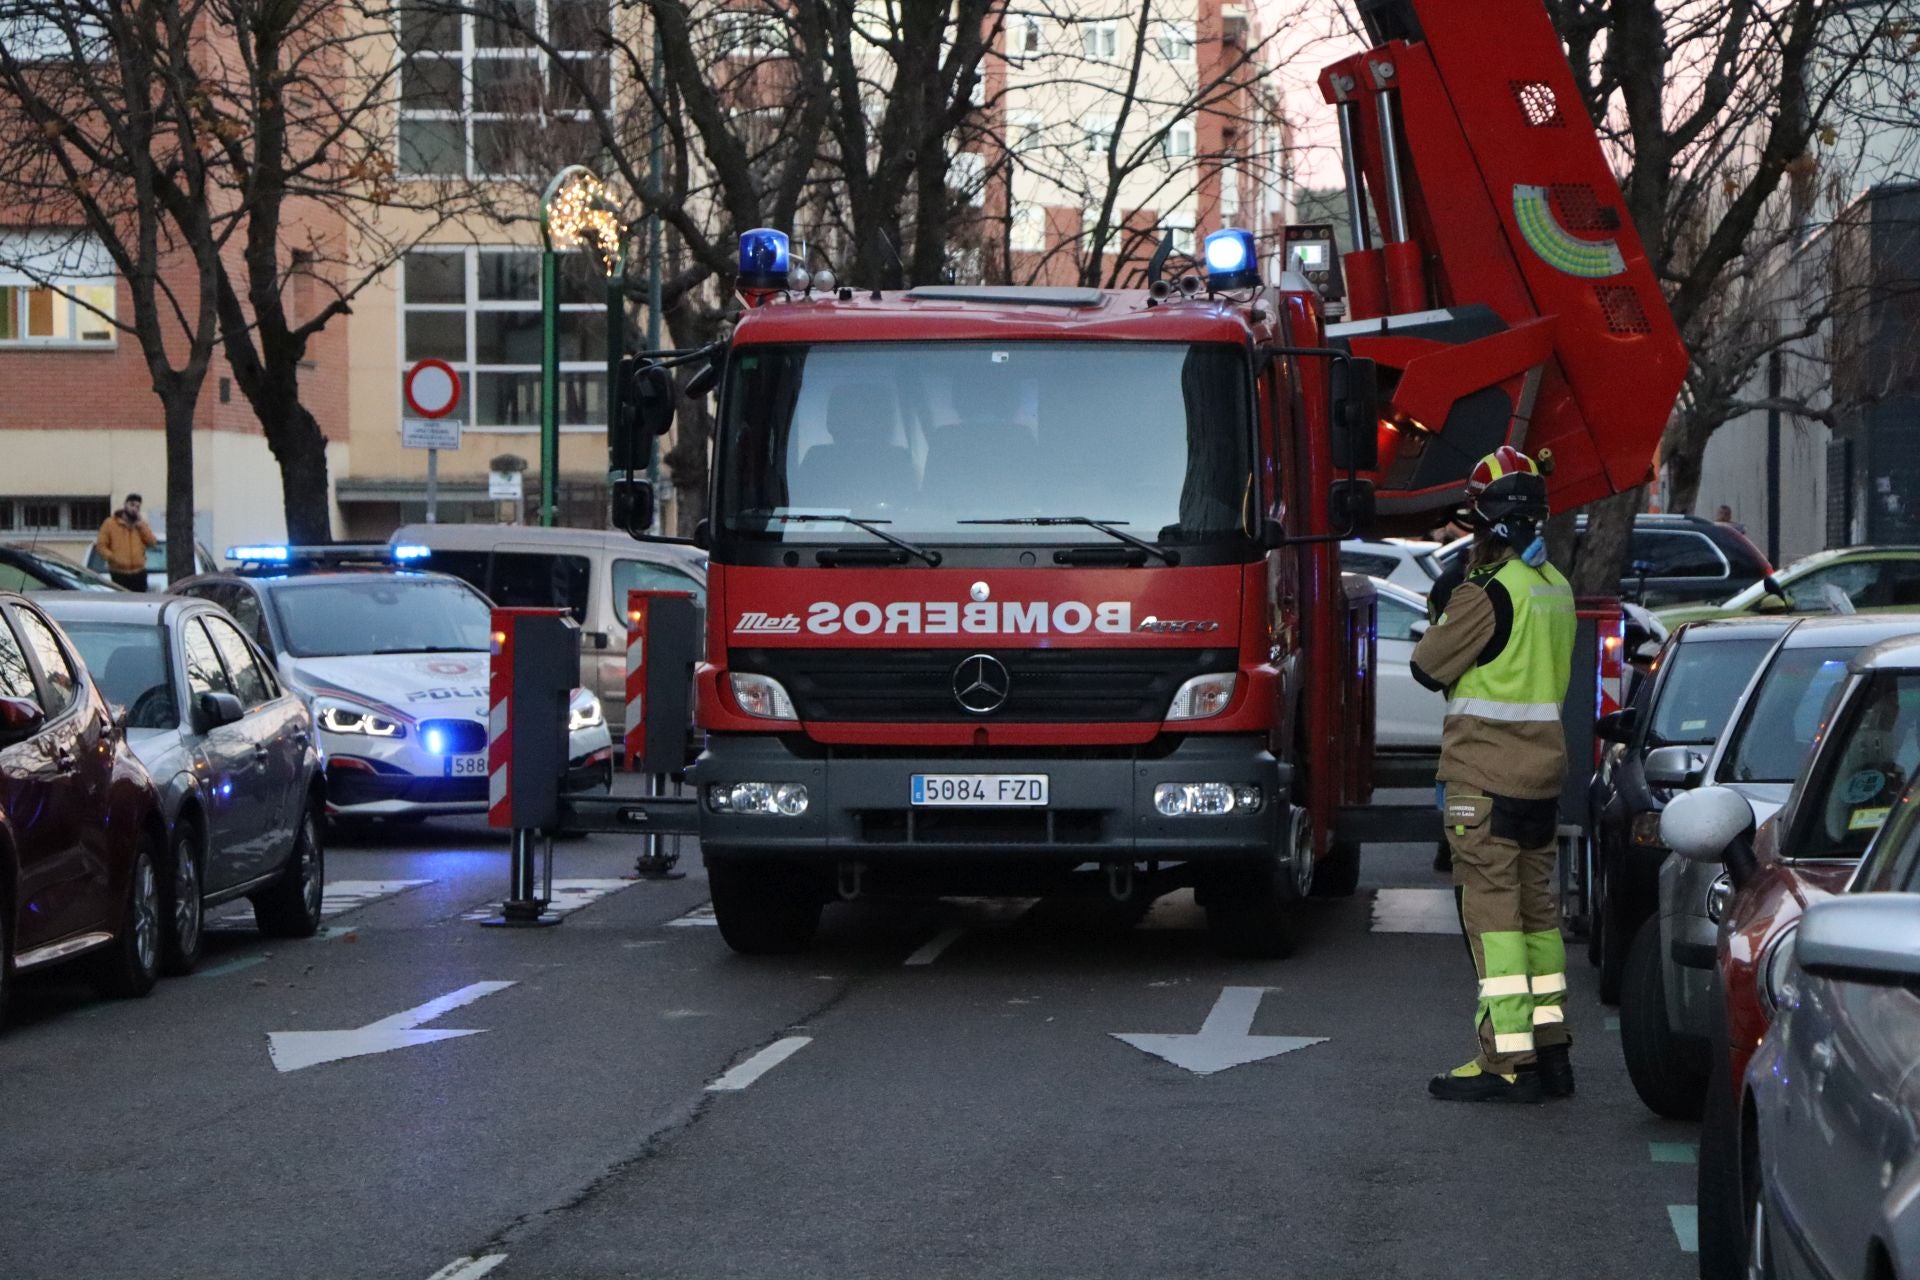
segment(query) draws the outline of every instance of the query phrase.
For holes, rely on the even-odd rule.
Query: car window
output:
[[[296,658],[389,653],[487,652],[490,618],[485,598],[457,579],[368,573],[283,581],[273,590],[272,603],[287,652]]]
[[[1888,818],[1895,800],[1915,776],[1920,760],[1920,672],[1878,674],[1860,696],[1850,701],[1855,709],[1840,728],[1833,751],[1821,753],[1830,760],[1811,781],[1801,805],[1812,817],[1810,836],[1794,856],[1856,856],[1862,853]]]
[[[1913,892],[1920,889],[1920,782],[1910,786],[1870,845],[1861,869],[1852,886],[1853,892]]]
[[[1866,610],[1920,606],[1920,563],[1897,560],[1858,560],[1824,566],[1803,575],[1787,587],[1794,612],[1825,612],[1833,608],[1835,592],[1842,594],[1855,610]]]
[[[245,708],[251,709],[269,701],[268,686],[257,665],[252,649],[238,631],[224,619],[208,617],[202,619],[227,670],[232,687]]]
[[[1847,661],[1857,650],[1856,646],[1833,647],[1782,649],[1767,667],[1736,729],[1718,776],[1723,781],[1791,783],[1798,778],[1816,734],[1824,727],[1833,701],[1845,678]]]
[[[1340,552],[1340,561],[1343,571],[1383,578],[1390,577],[1399,566],[1399,558],[1390,555],[1344,549]]]
[[[184,659],[191,697],[196,698],[205,693],[234,693],[233,688],[221,663],[217,652],[198,619],[188,620],[182,629]]]
[[[38,705],[39,700],[35,684],[22,647],[10,627],[6,625],[4,615],[0,613],[0,696],[28,701]]]
[[[1646,563],[1649,577],[1686,577],[1719,578],[1729,575],[1727,563],[1709,539],[1698,532],[1670,530],[1636,529],[1633,534],[1633,573],[1637,573],[1639,564]]]
[[[484,551],[449,551],[434,549],[422,567],[457,577],[484,593],[488,591],[487,578],[491,553]]]
[[[129,713],[128,727],[167,729],[177,727],[178,720],[164,628],[149,623],[97,622],[67,622],[62,626],[108,702]]]
[[[48,687],[48,702],[46,713],[50,719],[66,710],[74,701],[78,677],[50,626],[36,614],[22,608],[16,612],[23,638],[36,657]]]
[[[272,643],[259,597],[250,587],[239,583],[222,583],[214,585],[207,597],[232,614],[247,634],[251,635],[262,648],[271,649]]]
[[[1666,656],[1667,676],[1660,682],[1648,725],[1647,746],[1708,745],[1717,740],[1738,699],[1773,642],[1766,637],[1748,639],[1684,642],[1670,646]]]
[[[1376,594],[1377,608],[1377,638],[1384,640],[1413,640],[1412,628],[1416,622],[1425,621],[1425,613],[1410,606],[1397,597],[1382,592]]]
[[[544,607],[567,608],[578,622],[585,623],[589,595],[590,563],[586,556],[524,552],[495,552],[487,593],[495,604],[504,607]]]
[[[694,595],[697,607],[704,609],[706,604],[706,589],[699,581],[677,568],[656,562],[630,559],[619,559],[614,562],[612,572],[613,604],[616,615],[624,615],[629,590],[687,591]]]
[[[0,562],[0,589],[23,592],[41,589],[45,586],[43,582],[18,565],[8,562]]]

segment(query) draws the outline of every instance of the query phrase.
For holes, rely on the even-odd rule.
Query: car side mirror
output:
[[[1612,743],[1623,744],[1630,741],[1637,727],[1639,707],[1628,706],[1605,714],[1595,722],[1595,738]]]
[[[1723,861],[1736,841],[1752,832],[1755,820],[1752,807],[1745,797],[1726,787],[1707,787],[1687,792],[1674,798],[1662,812],[1660,830],[1662,842],[1681,856],[1693,861],[1715,863]]]
[[[27,699],[0,697],[0,740],[11,741],[27,737],[38,731],[45,721],[45,713],[38,703]]]
[[[1681,746],[1659,747],[1648,754],[1643,765],[1643,773],[1648,785],[1675,790],[1696,788],[1702,779],[1705,761],[1698,749]]]
[[[655,515],[655,493],[644,473],[613,479],[610,488],[612,524],[636,538],[644,538],[650,533]]]
[[[710,519],[704,517],[697,521],[694,527],[691,540],[694,546],[702,550],[710,550],[712,543],[712,528]]]
[[[1808,973],[1821,978],[1886,986],[1920,986],[1920,893],[1872,893],[1843,896],[1818,903],[1806,910],[1794,942],[1796,962]]]
[[[1760,580],[1766,596],[1773,597],[1785,601],[1789,599],[1784,589],[1774,574],[1768,573]]]
[[[1333,468],[1343,471],[1368,471],[1378,467],[1378,441],[1379,423],[1377,367],[1373,359],[1350,356],[1331,360],[1330,370],[1332,438],[1330,452]]]
[[[242,720],[246,711],[236,696],[230,693],[206,692],[199,695],[195,702],[193,727],[196,733],[204,735],[214,729]]]

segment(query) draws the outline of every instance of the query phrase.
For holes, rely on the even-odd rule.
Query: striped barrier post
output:
[[[628,592],[627,609],[627,636],[625,688],[626,700],[623,739],[626,767],[631,770],[644,755],[645,733],[646,639],[651,593],[636,589]]]
[[[509,610],[493,609],[490,620],[489,709],[488,725],[489,827],[507,829],[513,828],[511,801],[511,698],[513,679],[512,643],[513,621]]]

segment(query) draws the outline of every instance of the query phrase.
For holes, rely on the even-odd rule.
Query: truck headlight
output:
[[[325,731],[345,735],[360,735],[385,739],[405,738],[405,726],[396,720],[382,715],[370,709],[343,702],[321,701],[316,707],[319,726]]]
[[[1190,678],[1174,694],[1166,718],[1169,722],[1208,718],[1219,714],[1228,707],[1237,686],[1238,672],[1207,674]]]
[[[797,720],[798,716],[788,693],[777,680],[761,674],[742,672],[729,672],[729,682],[735,701],[744,713],[752,717],[780,720]]]
[[[706,790],[709,809],[719,813],[800,816],[807,811],[810,801],[809,790],[804,784],[749,781],[727,784],[710,784]]]
[[[1154,793],[1154,807],[1163,816],[1171,817],[1190,816],[1217,816],[1234,812],[1237,803],[1235,786],[1222,782],[1163,783],[1156,786]]]
[[[570,733],[590,729],[602,725],[605,719],[602,705],[600,699],[590,691],[580,690],[580,696],[570,704],[569,711],[568,729]]]

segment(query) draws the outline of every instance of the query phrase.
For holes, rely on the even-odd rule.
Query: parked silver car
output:
[[[1920,1275],[1920,785],[1906,793],[1874,841],[1846,894],[1809,907],[1789,941],[1795,960],[1779,990],[1778,1012],[1746,1075],[1742,1149],[1751,1276],[1855,1276],[1889,1280]]]
[[[1701,781],[1738,791],[1752,807],[1756,826],[1765,824],[1786,802],[1846,675],[1849,659],[1877,643],[1920,633],[1920,619],[1895,615],[1802,618],[1783,635],[1757,669],[1712,750],[1672,746],[1649,753],[1644,766],[1648,783],[1675,791]],[[1656,1113],[1675,1118],[1699,1118],[1712,1062],[1708,1054],[1719,921],[1732,886],[1720,865],[1670,856],[1661,864],[1658,914],[1642,926],[1628,952],[1621,988],[1621,1045],[1630,1076],[1642,1101]]]
[[[159,790],[170,843],[170,883],[165,890],[167,968],[176,974],[190,971],[200,955],[206,909],[248,896],[262,931],[279,936],[308,937],[319,927],[324,871],[319,831],[324,801],[318,745],[307,706],[280,683],[274,669],[225,611],[208,602],[178,596],[129,593],[45,593],[36,599],[71,639],[104,697],[125,723],[128,744]]]

